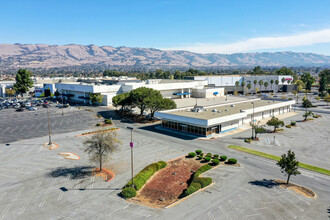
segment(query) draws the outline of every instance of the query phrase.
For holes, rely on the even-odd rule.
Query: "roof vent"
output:
[[[221,113],[220,109],[218,112],[219,113]]]
[[[233,105],[232,103],[231,107],[235,107],[234,103]]]
[[[217,110],[216,109],[212,109],[212,112],[217,112]]]
[[[228,109],[225,109],[225,111],[228,111]]]

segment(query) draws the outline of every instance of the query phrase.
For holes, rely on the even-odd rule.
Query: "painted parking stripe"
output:
[[[211,220],[215,220],[215,219],[210,211],[209,213],[208,211],[208,215]]]
[[[0,197],[0,202],[2,200],[7,193],[8,192],[4,192]]]
[[[47,199],[50,192],[54,186],[57,179],[54,179],[52,183],[49,187],[43,199],[40,203],[39,206],[40,208],[43,207]]]
[[[14,203],[18,198],[21,193],[25,187],[21,187],[14,197],[13,198],[9,204],[3,212],[0,217],[0,220],[4,219],[5,216],[8,211],[13,205]]]
[[[29,204],[35,195],[35,194],[39,188],[42,182],[41,180],[34,189],[30,195],[27,201],[22,208],[18,213],[18,215],[19,215],[23,214]]]
[[[237,206],[232,200],[229,200],[228,203],[232,205],[238,214],[239,212],[240,214],[241,215],[243,219],[248,219],[246,218],[245,217],[241,211]]]
[[[57,199],[57,201],[60,201],[62,198],[64,194],[64,191],[61,191]],[[65,187],[66,186],[70,178],[70,176],[68,176],[65,181],[64,185],[62,186]]]
[[[252,209],[255,207],[251,207],[250,203],[245,202],[245,198],[240,194],[239,193],[239,197],[241,197],[241,200],[244,205],[245,203],[245,206],[250,207],[248,208]],[[254,209],[257,213],[262,219],[267,219],[256,209]]]
[[[224,214],[226,218],[231,220],[231,217],[230,216],[224,209],[220,204],[219,206],[219,210]]]

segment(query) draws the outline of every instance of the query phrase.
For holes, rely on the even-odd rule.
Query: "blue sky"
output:
[[[51,44],[94,44],[100,46],[107,45],[111,46],[148,47],[163,49],[181,49],[204,53],[223,53],[277,51],[309,52],[330,55],[330,0],[324,0],[194,0],[115,0],[93,0],[0,0],[0,43]]]

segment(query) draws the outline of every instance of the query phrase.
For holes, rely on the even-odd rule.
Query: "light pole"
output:
[[[131,130],[131,139],[130,143],[131,153],[131,175],[132,185],[130,186],[134,187],[133,176],[133,146],[132,135],[133,127],[126,127]]]
[[[50,122],[49,111],[47,107],[48,122],[49,136],[49,145],[52,145],[51,136]]]
[[[250,103],[253,105],[253,109],[252,120],[252,139],[253,141],[253,136],[254,122],[254,102]]]
[[[62,95],[61,94],[62,100],[62,117],[64,114],[63,110],[64,112],[63,108],[64,110],[63,100],[63,89],[61,89]]]

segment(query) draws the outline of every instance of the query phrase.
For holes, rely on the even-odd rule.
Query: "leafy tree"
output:
[[[300,78],[304,83],[306,87],[306,90],[310,91],[313,83],[314,83],[315,80],[314,77],[312,77],[310,73],[304,72],[306,73],[302,74]]]
[[[251,88],[251,84],[250,82],[247,86],[249,93]]]
[[[98,104],[102,103],[103,98],[104,96],[99,93],[89,93],[90,100],[94,106],[96,103],[100,103]]]
[[[265,74],[264,73],[264,72],[261,68],[260,66],[256,66],[253,70],[252,74],[259,75]]]
[[[264,82],[264,84],[265,89],[266,91],[269,84],[266,80],[266,82]]]
[[[287,154],[288,155],[284,154],[282,155],[280,160],[277,163],[277,164],[281,169],[281,173],[285,172],[288,176],[287,180],[287,184],[289,184],[290,176],[293,175],[298,175],[301,173],[298,171],[298,167],[299,163],[300,162],[296,161],[295,154],[293,151],[289,150]]]
[[[54,94],[57,98],[60,96],[60,92],[57,90],[59,89],[57,89]]]
[[[5,93],[9,96],[10,96],[10,97],[15,95],[16,93],[16,91],[14,89],[10,88],[9,89],[5,89]]]
[[[283,77],[281,80],[282,84],[285,84],[283,83],[287,80]]]
[[[279,75],[290,75],[290,76],[294,74],[292,70],[286,67],[282,67],[281,69],[276,70],[276,74]]]
[[[309,116],[313,116],[314,114],[310,111],[306,111],[304,115],[303,115],[305,122]]]
[[[330,101],[330,95],[327,95],[324,99],[325,102],[327,102],[327,106]]]
[[[260,126],[258,122],[258,124],[253,124],[255,123],[250,122],[250,124],[252,128],[252,129],[254,132],[254,138],[252,135],[252,139],[254,140],[257,139],[257,135],[261,133],[265,133],[268,131],[263,127],[265,126]]]
[[[148,107],[150,111],[150,116],[153,117],[154,117],[154,114],[156,111],[168,109],[172,109],[176,108],[176,103],[171,99],[160,97],[155,97],[157,96],[153,97],[149,100]]]
[[[302,104],[304,108],[311,108],[312,107],[312,103],[307,99],[305,98],[304,97],[303,102]]]
[[[132,104],[131,100],[129,100],[130,96],[129,98],[129,93],[124,93],[113,97],[112,99],[112,103],[114,107],[122,106],[121,107],[121,111],[127,110],[127,107],[131,106]]]
[[[273,116],[266,124],[269,126],[273,126],[274,128],[274,132],[275,132],[277,128],[282,127],[284,126],[284,122]]]
[[[112,153],[118,149],[118,144],[119,146],[120,142],[117,138],[117,134],[114,130],[109,132],[100,132],[93,135],[88,139],[83,142],[84,146],[85,146],[84,150],[88,155],[89,153],[90,161],[93,162],[99,162],[100,170],[101,172],[102,170],[102,164],[109,159],[111,153]]]
[[[330,69],[326,69],[324,70],[319,73],[319,77],[322,77],[322,75],[325,75],[326,80],[326,84],[330,84]]]
[[[237,88],[239,85],[239,81],[237,81],[235,82],[236,90],[237,92]]]
[[[129,95],[132,102],[132,103],[140,109],[140,115],[142,115],[144,111],[148,109],[148,106],[149,100],[152,96],[156,94],[156,90],[155,90],[151,88],[142,87],[135,89],[130,92]]]
[[[32,74],[31,72],[26,70],[27,69],[19,69],[17,73],[15,78],[16,82],[14,85],[14,88],[16,92],[22,95],[24,93],[28,92],[29,88],[33,87],[33,82],[31,78]]]

